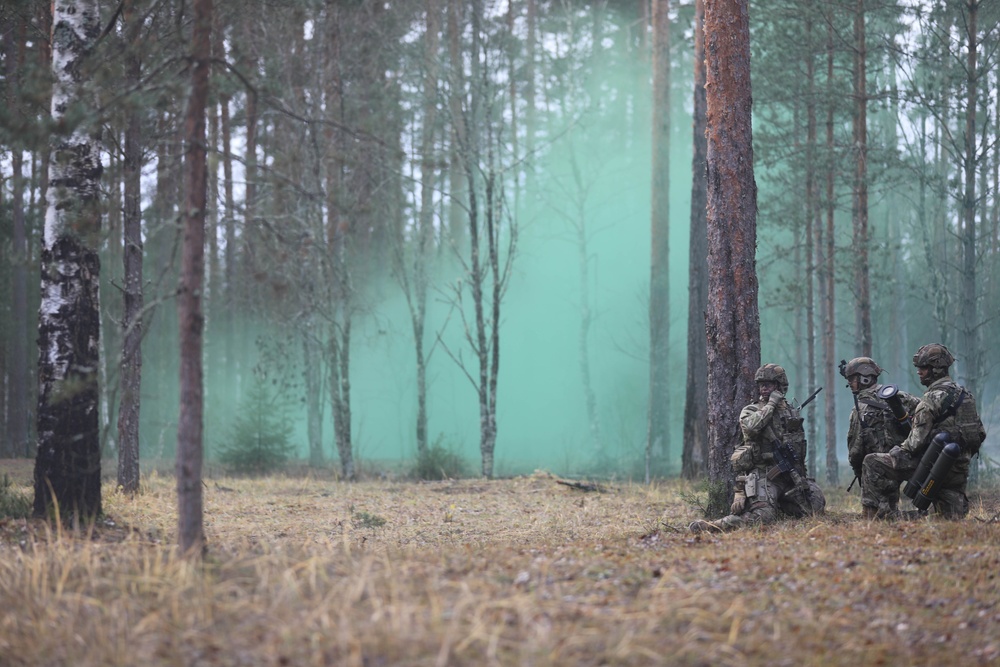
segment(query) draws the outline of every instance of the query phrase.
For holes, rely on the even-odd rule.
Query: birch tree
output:
[[[98,242],[101,228],[100,180],[102,167],[86,80],[86,61],[101,31],[96,0],[53,3],[52,63],[54,80],[51,108],[52,120],[58,131],[53,140],[41,265],[41,303],[39,311],[39,393],[37,419],[38,447],[34,475],[34,512],[37,517],[57,513],[64,518],[88,519],[101,514],[98,369],[100,319]]]

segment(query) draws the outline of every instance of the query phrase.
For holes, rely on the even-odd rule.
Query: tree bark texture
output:
[[[832,14],[827,14],[827,76],[826,159],[825,163],[826,187],[826,219],[824,265],[821,277],[825,284],[823,295],[823,350],[825,365],[825,385],[830,389],[825,398],[824,422],[825,426],[826,477],[828,485],[835,486],[839,483],[839,468],[836,449],[836,406],[835,395],[832,389],[836,380],[834,373],[836,355],[835,348],[835,287],[836,283],[835,262],[835,167],[834,101],[833,96],[835,59]]]
[[[9,328],[9,356],[8,399],[5,411],[0,412],[7,415],[5,444],[0,448],[0,455],[15,457],[28,456],[31,450],[29,419],[31,413],[30,396],[33,385],[29,377],[28,359],[29,355],[28,266],[30,259],[27,237],[23,169],[24,164],[22,147],[15,143],[11,147],[11,199],[10,203],[12,230],[10,251],[13,259],[10,269],[11,277],[11,304]],[[21,78],[26,37],[25,22],[15,16],[4,32],[4,43],[7,83],[7,97],[8,113],[13,126],[18,127],[24,118],[20,98]]]
[[[687,479],[692,479],[705,472],[709,458],[706,330],[705,323],[708,294],[707,236],[706,225],[707,190],[706,173],[707,166],[705,68],[704,24],[704,0],[696,0],[694,30],[695,47],[694,64],[694,91],[692,181],[690,223],[688,310],[688,342],[687,373],[682,460],[682,475]]]
[[[203,451],[203,381],[202,355],[204,319],[202,309],[202,294],[204,274],[204,241],[207,200],[207,173],[205,111],[207,105],[211,56],[212,0],[195,0],[193,7],[194,18],[191,65],[191,89],[185,120],[185,142],[186,202],[183,218],[182,265],[177,301],[180,347],[180,402],[176,467],[178,502],[178,536],[180,552],[199,557],[204,547],[202,475]]]
[[[748,0],[719,0],[705,3],[707,165],[707,227],[709,286],[706,324],[707,332],[709,467],[710,493],[707,511],[711,517],[727,513],[733,493],[733,476],[729,457],[741,439],[738,412],[755,397],[754,373],[760,364],[760,331],[755,253],[756,247],[756,184],[754,179],[751,116],[752,108]]]
[[[39,393],[37,419],[38,447],[34,475],[35,488],[34,515],[47,516],[57,510],[62,517],[93,518],[101,513],[99,418],[99,261],[97,251],[101,226],[100,195],[101,165],[98,140],[82,124],[54,139],[41,266],[41,302],[39,316]],[[87,109],[83,63],[100,30],[97,1],[79,0],[53,4],[52,66],[55,79],[51,109],[53,122],[59,127],[78,105]]]
[[[807,380],[806,393],[812,393],[816,386],[816,306],[815,287],[817,281],[815,235],[815,228],[819,223],[817,212],[816,164],[815,160],[817,136],[816,132],[817,128],[815,98],[815,64],[813,48],[813,26],[812,15],[806,17],[806,33],[809,46],[806,56],[807,95],[806,100],[807,130],[805,153],[806,158],[805,171],[805,211],[806,227],[805,231],[806,259],[805,275],[806,287],[806,306]],[[807,469],[809,476],[816,477],[816,461],[817,409],[814,407],[806,426],[808,450],[807,457]]]
[[[854,259],[854,286],[856,291],[855,308],[855,335],[860,355],[872,356],[871,305],[869,267],[868,197],[867,162],[867,101],[865,0],[856,0],[854,20],[854,113],[853,117],[854,187],[852,206],[853,233],[852,248]]]
[[[119,443],[117,483],[125,492],[133,493],[139,490],[140,471],[139,428],[142,360],[141,343],[143,336],[143,240],[141,230],[141,174],[142,160],[141,115],[135,101],[129,112],[125,133],[123,174],[124,186],[123,253],[124,287],[122,323],[122,352],[120,366],[121,397],[118,415],[118,439]],[[132,0],[126,0],[123,7],[124,25],[129,37],[129,50],[126,56],[126,77],[130,88],[138,86],[141,73],[141,62],[138,50],[139,25],[136,21]]]
[[[976,165],[977,161],[976,132],[976,114],[978,109],[977,24],[979,0],[970,0],[966,5],[967,52],[966,73],[966,95],[964,169],[963,226],[961,237],[962,248],[961,295],[961,316],[960,339],[965,385],[974,395],[979,393],[979,363],[977,295],[977,233]]]
[[[437,0],[426,0],[425,7],[426,17],[425,38],[423,115],[421,133],[421,192],[417,244],[413,258],[413,292],[410,298],[416,369],[417,410],[415,428],[416,445],[418,454],[425,454],[428,449],[428,428],[425,335],[426,305],[429,287],[428,266],[434,233],[435,186],[436,182],[435,129],[437,121],[438,66],[441,26],[440,7]]]
[[[671,418],[669,395],[671,385],[669,367],[670,360],[669,331],[670,310],[669,297],[669,162],[670,136],[670,103],[669,0],[653,0],[652,16],[653,32],[652,173],[650,294],[649,305],[650,345],[648,427],[646,447],[646,480],[649,481],[653,468],[662,474],[667,456]]]

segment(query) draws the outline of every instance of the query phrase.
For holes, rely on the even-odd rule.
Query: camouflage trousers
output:
[[[920,460],[900,448],[895,448],[888,453],[873,453],[866,456],[863,462],[861,484],[863,506],[874,510],[879,517],[891,517],[898,516],[898,508],[900,483],[911,480]],[[936,512],[947,518],[959,519],[967,516],[969,505],[966,490],[968,475],[968,465],[956,465],[941,483],[939,492],[933,503]]]
[[[781,487],[763,477],[758,483],[758,495],[748,500],[747,508],[741,514],[730,514],[714,522],[724,530],[734,530],[745,526],[770,524],[786,518],[799,518],[814,514],[821,514],[825,509],[825,497],[816,482],[811,479],[805,480],[809,489],[783,491]]]

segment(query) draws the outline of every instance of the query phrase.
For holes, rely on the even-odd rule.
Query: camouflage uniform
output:
[[[825,499],[821,490],[814,480],[807,479],[804,465],[806,444],[803,422],[798,410],[791,406],[779,391],[774,391],[767,397],[762,396],[758,401],[743,408],[739,420],[744,442],[732,453],[731,463],[737,474],[736,495],[731,514],[713,522],[697,521],[691,524],[690,530],[730,530],[749,525],[760,525],[772,523],[786,517],[800,517],[825,511]],[[782,473],[768,480],[768,473],[775,469],[774,444],[776,440],[788,444],[795,454],[795,474]],[[767,364],[757,371],[756,379],[777,377],[780,390],[786,392],[788,384],[783,369],[775,364]]]
[[[903,442],[909,432],[910,424],[902,424],[894,415],[888,403],[877,395],[885,385],[877,384],[877,378],[883,370],[869,357],[859,357],[842,366],[842,373],[848,381],[855,398],[855,407],[850,414],[849,429],[847,437],[849,463],[856,477],[861,480],[863,459],[870,453],[886,453]],[[895,392],[907,414],[912,416],[919,401],[917,397],[902,391]]]
[[[946,371],[954,359],[943,345],[933,344],[921,348],[914,357],[914,363],[925,375],[932,366],[923,364],[927,359],[926,348],[943,350],[943,359],[935,366],[937,379],[920,380],[929,386],[913,412],[911,432],[903,442],[886,453],[871,453],[863,460],[862,489],[862,502],[866,515],[883,518],[899,516],[897,509],[900,483],[911,478],[928,446],[936,435],[943,432],[951,434],[951,440],[961,445],[961,454],[948,474],[940,484],[940,490],[934,502],[936,511],[946,518],[962,518],[968,513],[968,500],[965,494],[971,456],[977,452],[986,434],[976,408],[975,400],[971,393],[953,381]]]
[[[906,439],[906,430],[894,417],[887,403],[877,397],[876,392],[884,386],[880,384],[858,392],[857,397],[860,414],[857,408],[851,411],[848,437],[848,456],[851,467],[860,480],[862,473],[862,462],[869,453],[884,453],[901,444]],[[907,412],[912,416],[919,401],[917,397],[899,390],[898,395]]]

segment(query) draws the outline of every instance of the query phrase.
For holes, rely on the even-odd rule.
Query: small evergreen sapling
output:
[[[253,383],[236,416],[229,437],[221,447],[219,460],[235,472],[243,474],[262,474],[281,468],[295,449],[291,443],[292,425],[288,413],[289,406],[280,385],[269,383],[264,372],[255,369]]]

